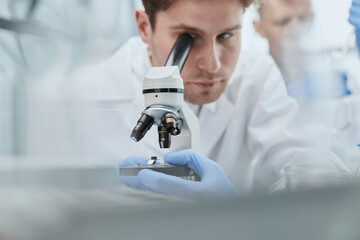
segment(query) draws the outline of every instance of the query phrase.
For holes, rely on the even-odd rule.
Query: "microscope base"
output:
[[[174,176],[179,177],[186,180],[199,181],[200,181],[200,177],[192,170],[190,169],[186,166],[176,166],[168,164],[157,164],[155,165],[149,164],[145,165],[140,165],[125,167],[121,167],[119,173],[120,171],[120,176],[137,176],[138,172],[144,169],[151,169],[151,170],[163,173]]]

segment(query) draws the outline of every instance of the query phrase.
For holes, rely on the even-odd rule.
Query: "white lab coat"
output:
[[[321,69],[322,77],[326,72],[329,77],[317,78],[311,79],[311,82],[305,83],[307,88],[316,98],[312,99],[311,97],[307,98],[303,95],[299,97],[293,96],[299,103],[302,116],[311,124],[315,124],[322,129],[322,142],[329,148],[354,172],[358,167],[360,154],[359,149],[357,145],[360,141],[360,130],[359,126],[360,112],[360,62],[358,52],[353,51],[349,53],[341,58],[328,58],[323,55],[322,59],[330,61],[332,69]],[[352,94],[341,96],[344,92],[343,86],[336,82],[340,79],[339,73],[340,71],[346,74],[347,78],[347,87]],[[309,72],[315,76],[318,69],[315,67]],[[316,67],[316,57],[314,63]],[[293,90],[298,90],[293,86]]]
[[[243,193],[281,189],[285,187],[286,179],[289,169],[302,173],[335,174],[348,172],[345,165],[334,156],[305,141],[302,135],[302,126],[297,123],[298,106],[295,101],[289,98],[279,71],[271,58],[267,55],[253,55],[246,53],[241,53],[235,70],[227,88],[216,102],[200,106],[189,104],[200,120],[201,144],[201,153],[219,163],[233,184]],[[142,93],[142,80],[150,67],[146,47],[139,37],[132,38],[107,61],[95,67],[85,67],[66,79],[60,88],[66,111],[65,121],[69,132],[67,138],[75,154],[108,155],[119,161],[130,155],[149,156],[163,154],[158,145],[158,137],[154,126],[138,144],[130,139],[130,134],[144,108],[144,101]],[[50,150],[56,146],[49,146]]]
[[[342,159],[343,159],[352,172],[359,171],[360,157],[360,152],[357,145],[360,143],[360,73],[360,61],[357,49],[353,49],[355,51],[349,52],[335,63],[339,65],[338,68],[346,74],[348,79],[347,83],[351,94],[337,99],[331,99],[335,102],[337,109],[334,107],[335,111],[333,119],[335,131],[332,131],[332,136],[331,149]]]

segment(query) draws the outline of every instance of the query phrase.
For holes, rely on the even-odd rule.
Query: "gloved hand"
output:
[[[145,189],[168,195],[187,198],[207,198],[216,197],[239,196],[239,193],[230,182],[218,164],[211,160],[199,154],[192,150],[180,150],[180,151],[168,153],[164,157],[165,161],[170,164],[180,166],[187,166],[196,172],[202,180],[197,182],[187,180],[146,169],[139,172],[137,177],[123,177],[122,179],[129,185],[138,188]],[[147,159],[136,157],[129,157],[122,162],[119,166],[126,166],[140,164],[146,164]]]
[[[350,10],[350,14],[349,21],[351,24],[355,26],[356,42],[358,49],[360,55],[360,0],[353,0],[352,2],[352,6]]]

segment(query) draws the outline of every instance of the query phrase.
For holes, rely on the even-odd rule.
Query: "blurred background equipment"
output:
[[[58,85],[65,84],[64,79],[74,70],[84,65],[100,62],[110,56],[131,36],[136,34],[135,21],[133,15],[134,9],[139,3],[131,0],[123,1],[110,0],[106,2],[87,0],[56,0],[52,1],[32,0],[1,0],[0,5],[0,92],[0,155],[26,155],[40,141],[37,135],[41,136],[44,131],[53,133],[53,137],[57,135],[56,129],[48,127],[48,120],[42,118],[40,113],[47,106],[54,110],[63,106],[52,105],[51,99],[62,96],[61,89],[55,90]],[[67,142],[57,143],[61,149],[68,148]],[[62,121],[54,115],[52,126],[56,126],[56,121]],[[48,133],[49,141],[57,141]],[[69,129],[59,129],[66,134]]]
[[[354,28],[349,22],[349,10],[351,6],[351,0],[339,2],[334,0],[328,1],[318,0],[314,1],[308,0],[267,0],[257,9],[250,9],[245,16],[245,22],[252,23],[247,25],[249,34],[243,34],[243,50],[261,49],[271,54],[278,66],[283,76],[289,95],[297,100],[300,106],[304,120],[310,125],[308,132],[310,138],[317,138],[317,142],[327,148],[331,148],[354,172],[359,164],[360,154],[356,144],[360,141],[359,121],[360,63],[355,42]]]

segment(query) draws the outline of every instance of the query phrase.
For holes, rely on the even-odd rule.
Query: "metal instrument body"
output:
[[[180,73],[193,44],[193,40],[191,36],[187,34],[181,34],[175,43],[163,67],[152,67],[146,75],[143,82],[143,91],[146,107],[132,132],[131,137],[134,141],[140,141],[145,135],[148,130],[154,125],[158,127],[159,144],[160,148],[170,148],[171,151],[176,151],[182,149],[191,149],[199,151],[200,137],[198,120],[196,116],[184,101],[184,86]],[[170,165],[165,163],[159,164],[150,164],[120,168],[120,175],[125,176],[136,176],[139,171],[143,169],[151,169],[187,179],[190,176],[196,176],[193,180],[199,180],[198,176],[194,172],[186,167],[179,167]]]

